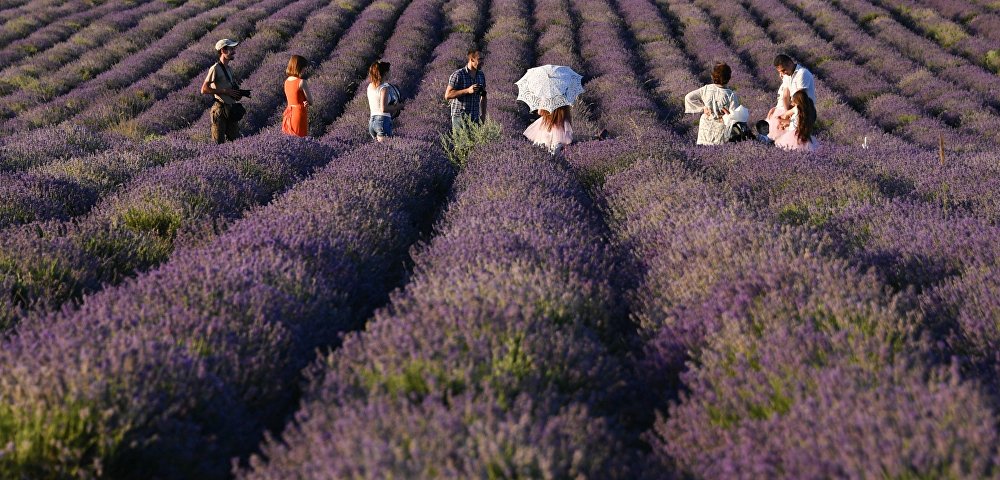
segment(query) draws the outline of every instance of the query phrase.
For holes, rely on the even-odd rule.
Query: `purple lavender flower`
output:
[[[266,208],[258,210],[207,245],[178,253],[170,262],[135,279],[87,298],[79,310],[67,309],[40,322],[22,325],[0,355],[10,377],[1,390],[9,435],[32,435],[38,443],[17,446],[0,460],[0,469],[10,475],[45,475],[71,468],[128,476],[185,477],[224,477],[231,457],[248,453],[257,444],[265,427],[283,421],[295,401],[299,370],[311,360],[317,347],[336,343],[339,334],[358,325],[385,297],[398,280],[406,251],[429,222],[450,175],[449,163],[430,144],[399,141],[389,146],[373,145],[340,158]],[[83,432],[59,428],[36,431],[35,415],[45,415],[48,425],[85,425]]]

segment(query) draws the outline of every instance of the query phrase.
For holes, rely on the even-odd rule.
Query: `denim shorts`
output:
[[[390,116],[386,115],[373,115],[370,117],[369,128],[369,133],[373,139],[380,137],[392,137],[392,120]]]

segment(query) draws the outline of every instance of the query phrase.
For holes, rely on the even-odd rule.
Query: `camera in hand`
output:
[[[251,95],[251,90],[247,89],[237,89],[237,91],[241,97],[250,97]]]

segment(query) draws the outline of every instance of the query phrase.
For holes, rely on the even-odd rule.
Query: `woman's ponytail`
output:
[[[383,80],[390,68],[390,62],[378,61],[372,63],[368,70],[368,75],[370,83],[374,86],[377,87],[382,84]]]

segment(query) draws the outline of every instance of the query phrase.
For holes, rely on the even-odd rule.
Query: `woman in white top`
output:
[[[566,105],[557,108],[550,112],[543,109],[538,110],[540,117],[525,129],[523,135],[534,143],[547,149],[551,154],[556,155],[560,152],[563,146],[572,143],[573,133],[570,106]]]
[[[401,111],[401,106],[395,88],[386,82],[390,68],[390,63],[378,61],[372,64],[369,69],[369,84],[367,88],[367,95],[370,111],[369,132],[372,138],[380,142],[387,138],[392,136],[392,115]]]
[[[702,87],[689,93],[685,97],[685,113],[702,113],[699,125],[697,145],[717,145],[729,141],[729,129],[724,121],[723,116],[728,114],[740,105],[737,95],[731,90],[726,87],[731,77],[731,69],[726,63],[718,63],[712,68],[711,77],[713,83]]]

